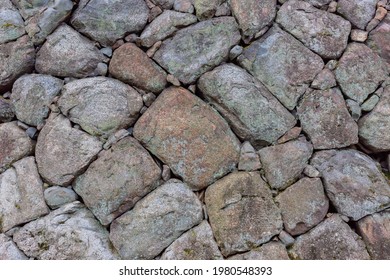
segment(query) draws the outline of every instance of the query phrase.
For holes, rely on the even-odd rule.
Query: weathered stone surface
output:
[[[187,13],[194,13],[194,9],[193,4],[192,5],[193,0],[174,0],[174,3],[173,8],[175,11]]]
[[[382,211],[382,212],[367,216],[357,222],[357,229],[359,233],[362,237],[366,245],[368,251],[372,259],[381,260],[390,260],[390,210]]]
[[[285,230],[292,235],[298,235],[304,233],[315,226],[323,220],[327,213],[329,205],[328,199],[325,195],[321,181],[318,177],[313,179],[307,178],[303,178],[285,190],[276,197],[276,201],[281,211]]]
[[[243,140],[248,140],[255,146],[260,147],[274,142],[287,131],[295,125],[296,121],[293,115],[291,115],[265,87],[244,70],[233,64],[224,64],[201,76],[198,83],[198,87],[202,91],[204,96],[222,115],[227,120],[238,137]]]
[[[359,124],[359,136],[362,143],[374,151],[380,152],[381,151],[390,151],[390,135],[389,131],[390,127],[390,86],[387,86],[381,96],[378,103],[375,107],[371,112],[360,119]]]
[[[256,152],[255,150],[250,143],[246,141],[242,144],[240,152],[240,156],[238,166],[238,170],[247,171],[252,171],[259,170],[261,167],[259,156]]]
[[[307,133],[311,140],[315,149],[325,149],[345,147],[358,142],[358,126],[349,113],[342,95],[338,88],[333,88],[328,90],[317,90],[307,92],[303,97],[297,109],[298,114],[303,130]]]
[[[84,79],[76,80],[65,85],[58,103],[61,112],[73,122],[78,124],[87,132],[92,135],[107,137],[120,129],[129,127],[134,124],[138,117],[143,104],[141,95],[135,90],[128,85],[114,79],[103,77],[93,77]]]
[[[64,82],[57,78],[48,75],[36,74],[28,74],[30,75],[25,75],[16,80],[13,86],[11,98],[13,105],[15,109],[15,113],[18,119],[19,120],[29,125],[36,126],[43,124],[44,120],[48,115],[50,110],[49,107],[53,100],[60,92]]]
[[[44,192],[44,197],[47,204],[51,209],[56,209],[68,203],[70,203],[76,201],[78,197],[77,195],[72,189],[63,187],[55,186],[47,188]]]
[[[305,1],[316,7],[320,7],[318,8],[325,6],[329,4],[332,0],[303,0]]]
[[[179,176],[195,190],[203,189],[227,173],[234,169],[239,157],[240,144],[224,119],[217,114],[214,110],[200,99],[183,88],[171,87],[162,92],[152,105],[135,124],[134,131],[134,137],[140,141],[146,148],[172,169],[173,173]]]
[[[85,173],[77,178],[74,184],[74,189],[82,198],[86,205],[103,225],[108,225],[118,216],[132,208],[136,202],[158,186],[161,171],[145,149],[133,138],[126,137],[113,145],[110,149],[99,154],[99,158],[90,165]]]
[[[34,69],[35,57],[35,50],[32,43],[27,35],[19,38],[15,41],[3,44],[0,45],[0,92],[1,94],[5,92],[11,88],[14,81],[21,76],[26,73],[30,72]]]
[[[361,29],[365,29],[368,22],[374,17],[378,0],[339,0],[337,7],[337,12],[342,15],[348,20],[355,26]]]
[[[67,25],[62,23],[51,35],[48,36],[46,41],[37,53],[37,57],[35,67],[38,72],[55,76],[64,77],[70,77],[81,78],[96,75],[95,71],[99,63],[105,60],[105,56],[100,52],[92,42]]]
[[[106,260],[119,258],[116,252],[113,248],[109,240],[109,233],[94,217],[92,213],[82,204],[76,201],[65,205],[58,209],[53,211],[48,215],[27,224],[14,234],[13,239],[18,246],[27,256],[42,260],[66,260],[70,259],[75,260],[81,260],[86,259],[93,260],[102,259]]]
[[[219,180],[207,188],[205,196],[205,201],[210,223],[214,233],[215,238],[221,250],[222,254],[226,257],[233,254],[246,251],[254,248],[268,241],[282,230],[282,223],[280,211],[272,199],[272,195],[268,186],[261,178],[259,173],[238,172],[230,174]]]
[[[138,32],[143,29],[147,22],[149,14],[149,10],[144,0],[120,0],[107,2],[106,0],[81,0],[77,10],[73,13],[71,21],[72,26],[77,30],[82,33],[105,46],[113,45],[115,41],[125,36],[126,33]]]
[[[361,116],[361,109],[358,102],[355,101],[351,99],[347,99],[345,100],[347,107],[347,108],[353,120],[357,122]]]
[[[309,177],[312,178],[318,178],[320,177],[320,173],[316,168],[311,165],[307,165],[304,170],[304,174]]]
[[[146,47],[150,47],[158,41],[163,40],[171,35],[181,28],[197,22],[196,16],[186,13],[182,13],[169,10],[166,10],[148,25],[144,30],[140,36],[141,41],[142,45]]]
[[[389,64],[390,64],[390,15],[389,13],[380,25],[379,25],[373,30],[369,33],[369,36],[367,41],[367,45],[375,52],[380,56]]]
[[[253,249],[250,251],[245,253],[239,254],[237,254],[228,258],[230,260],[289,260],[289,259],[286,248],[285,247],[282,243],[275,241],[271,241],[271,242],[264,244],[260,247]]]
[[[19,13],[9,0],[2,0],[0,8],[0,45],[16,39],[20,37],[25,34],[24,21]]]
[[[390,185],[373,160],[364,154],[355,150],[330,150],[316,153],[310,163],[317,168],[321,173],[324,185],[327,195],[336,209],[338,213],[345,215],[355,221],[365,216],[382,210],[386,208],[390,207]]]
[[[15,115],[14,113],[14,109],[11,102],[10,101],[5,99],[1,96],[0,97],[0,123],[4,122],[8,122],[12,120],[13,119]]]
[[[368,32],[366,31],[361,30],[357,29],[352,29],[351,32],[351,40],[353,41],[360,42],[364,42],[366,41],[368,36]]]
[[[39,176],[35,162],[34,157],[28,157],[12,164],[13,166],[0,175],[0,232],[5,232],[15,226],[28,222],[48,213],[49,212],[44,200],[43,193],[43,183]]]
[[[311,85],[311,87],[315,89],[319,89],[324,90],[329,89],[336,86],[337,84],[334,73],[329,69],[327,68],[325,68],[316,76]]]
[[[171,180],[166,183],[155,190],[137,203],[134,208],[112,222],[110,230],[110,238],[123,259],[152,259],[166,248],[184,232],[201,222],[203,217],[202,208],[201,203],[193,192],[184,184],[178,180]]]
[[[124,82],[147,91],[158,93],[162,91],[166,84],[166,73],[140,49],[134,43],[126,43],[114,51],[114,53],[110,63],[109,70],[112,76]]]
[[[344,94],[358,102],[361,103],[367,98],[367,96],[376,90],[379,84],[383,82],[387,77],[389,73],[386,63],[375,53],[371,49],[365,45],[360,43],[350,43],[347,48],[342,57],[340,58],[338,66],[335,71],[336,78]]]
[[[291,140],[296,139],[298,138],[302,131],[302,128],[300,127],[293,127],[293,128],[286,132],[283,136],[278,139],[277,143],[280,144],[285,143]]]
[[[258,32],[263,28],[269,24],[274,18],[276,14],[276,0],[249,0],[245,1],[235,0],[231,0],[230,2],[232,13],[237,20],[241,30],[244,37],[250,37]]]
[[[151,0],[153,3],[159,6],[161,6],[161,8],[166,9],[170,9],[172,8],[175,1],[176,0]]]
[[[350,229],[348,225],[341,219],[339,215],[335,214],[318,225],[313,229],[307,233],[298,237],[292,248],[291,253],[295,259],[312,260],[366,260],[370,258],[363,242],[357,234]]]
[[[306,166],[312,154],[313,148],[310,142],[299,139],[282,144],[264,148],[259,151],[260,159],[268,182],[272,188],[280,190],[284,189],[296,181]]]
[[[238,28],[238,26],[233,17],[220,17],[198,23],[178,31],[173,38],[165,40],[160,48],[154,56],[154,59],[165,69],[180,80],[183,84],[188,84],[192,83],[204,73],[210,70],[228,58],[230,48],[237,44],[241,38]]]
[[[64,186],[69,185],[75,177],[81,173],[96,156],[102,147],[102,143],[95,138],[77,129],[71,127],[70,121],[63,116],[53,114],[49,117],[48,121],[41,131],[38,138],[36,149],[36,158],[40,175],[50,184]]]
[[[196,12],[196,15],[200,21],[205,20],[212,18],[214,16],[217,9],[219,5],[220,5],[227,0],[193,0],[193,4]]]
[[[373,110],[374,108],[378,103],[380,99],[380,97],[378,95],[374,94],[364,102],[361,106],[362,111],[368,112]]]
[[[186,232],[171,244],[164,252],[161,257],[161,260],[212,260],[223,259],[222,255],[218,248],[217,243],[215,242],[211,228],[207,221],[203,221],[202,223],[197,226]]]
[[[252,74],[255,78],[259,79],[284,106],[291,110],[295,107],[299,98],[306,90],[315,77],[322,69],[324,64],[321,58],[309,50],[291,35],[282,30],[278,27],[274,25],[268,32],[245,49],[243,53],[238,59],[239,63]]]
[[[33,143],[27,135],[24,130],[23,130],[17,126],[17,122],[6,123],[0,124],[0,173],[6,169],[14,162],[19,160],[26,156],[30,155],[33,151]]]
[[[0,234],[0,260],[26,260],[27,258],[24,253],[20,250],[12,240],[12,239],[4,234]]]

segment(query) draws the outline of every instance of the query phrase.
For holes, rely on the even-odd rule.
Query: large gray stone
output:
[[[238,56],[238,62],[256,78],[260,80],[281,103],[286,107],[291,110],[296,106],[298,100],[308,88],[310,84],[318,73],[322,70],[324,64],[321,58],[309,50],[300,42],[292,36],[275,25],[268,32],[245,49],[242,55]]]
[[[286,249],[284,245],[280,242],[276,241],[271,241],[246,253],[238,254],[232,256],[227,259],[232,260],[289,260],[288,254]]]
[[[73,122],[78,124],[89,134],[106,138],[118,130],[123,128],[127,128],[134,124],[138,117],[143,104],[141,95],[130,86],[112,78],[100,77],[94,77],[74,81],[66,84],[63,88],[61,96],[58,103],[61,112]]]
[[[1,94],[11,89],[12,85],[16,79],[26,73],[32,72],[34,68],[35,58],[35,50],[32,43],[27,35],[26,35],[19,38],[15,41],[9,42],[4,44],[0,44],[0,94]]]
[[[297,180],[306,166],[312,154],[313,148],[311,143],[304,140],[299,139],[282,144],[264,148],[259,151],[260,159],[268,182],[272,188],[282,190],[289,186]]]
[[[76,176],[83,172],[88,165],[96,156],[102,148],[102,143],[94,137],[82,131],[71,127],[70,121],[63,116],[52,114],[41,131],[38,138],[36,149],[36,158],[40,175],[50,184],[55,185],[66,186],[70,184]]]
[[[350,43],[341,58],[335,71],[336,78],[341,88],[345,95],[354,100],[361,103],[367,98],[369,94],[373,93],[382,82],[388,77],[389,71],[385,62],[374,52],[364,44],[360,43]]]
[[[158,255],[184,232],[201,222],[203,217],[202,208],[201,203],[193,192],[184,184],[178,180],[171,180],[166,183],[155,190],[137,203],[134,208],[112,222],[110,229],[110,238],[123,259],[152,259]]]
[[[25,255],[16,245],[12,240],[12,239],[4,234],[0,234],[0,260],[24,260],[28,259]]]
[[[236,134],[242,140],[248,140],[255,146],[260,146],[275,142],[280,137],[295,125],[296,121],[295,119],[264,86],[244,70],[232,64],[224,64],[201,76],[198,83],[198,87],[202,91],[204,96],[225,118],[229,123]]]
[[[186,28],[179,30],[172,38],[165,40],[159,50],[155,53],[154,58],[163,68],[176,77],[184,84],[188,84],[192,83],[204,73],[210,70],[224,61],[227,60],[231,47],[239,43],[241,37],[238,28],[238,26],[233,17],[220,17],[198,23]]]
[[[348,20],[355,26],[359,28],[364,30],[369,21],[374,17],[378,0],[339,0],[337,6],[337,12],[342,15]]]
[[[0,45],[16,39],[20,37],[25,34],[24,21],[19,13],[9,0],[1,0],[0,3]]]
[[[81,78],[89,76],[96,76],[97,74],[96,70],[98,66],[98,64],[105,60],[105,57],[92,42],[67,25],[66,24],[62,24],[49,36],[38,52],[35,67],[38,72],[45,74],[62,77],[70,77]]]
[[[282,27],[310,49],[325,59],[333,59],[339,57],[343,52],[347,45],[350,31],[351,31],[351,25],[348,21],[337,15],[315,8],[307,2],[295,0],[289,0],[279,10],[276,20]]]
[[[71,23],[74,28],[85,35],[105,46],[113,45],[115,41],[123,37],[128,33],[138,32],[143,29],[147,22],[149,14],[149,10],[144,0],[119,0],[106,2],[108,0],[81,0],[77,9],[72,16]]]
[[[28,222],[48,213],[49,211],[43,196],[43,183],[39,176],[34,157],[27,157],[17,162],[13,163],[13,166],[0,175],[0,232],[4,232],[7,231],[15,226]]]
[[[223,259],[223,257],[213,236],[211,228],[207,221],[203,221],[202,223],[197,226],[186,232],[176,240],[165,250],[160,259],[163,260],[218,260]]]
[[[298,237],[290,252],[294,259],[313,260],[368,260],[370,257],[361,238],[341,219],[339,215],[335,214],[318,225],[307,233]]]
[[[362,143],[374,151],[379,152],[386,151],[390,151],[390,90],[390,86],[387,86],[381,96],[379,101],[372,111],[368,114],[363,117],[359,120],[359,136]]]
[[[36,126],[43,124],[44,120],[48,115],[50,110],[49,107],[53,100],[60,92],[64,82],[57,78],[48,75],[36,74],[28,74],[30,75],[25,75],[16,80],[13,86],[11,98],[15,111],[16,117],[21,121],[29,125]]]
[[[171,87],[162,92],[156,100],[135,124],[134,131],[134,137],[142,143],[146,148],[163,162],[170,167],[173,173],[179,176],[195,190],[199,190],[205,188],[224,175],[235,169],[239,158],[240,144],[224,119],[208,105],[199,98],[183,88],[177,87]]]
[[[221,250],[222,254],[226,257],[233,254],[250,250],[268,241],[282,230],[282,221],[280,211],[273,201],[271,192],[268,186],[261,178],[258,172],[238,172],[227,175],[207,188],[205,196],[205,201],[210,223],[214,233],[215,238]]]
[[[371,158],[364,154],[355,150],[328,150],[330,151],[317,152],[311,160],[311,164],[317,168],[321,173],[324,185],[327,195],[336,209],[338,213],[345,215],[355,221],[360,219],[365,216],[382,210],[386,208],[390,207],[390,184],[378,168],[375,162]]]
[[[7,169],[13,163],[26,156],[30,155],[33,151],[33,142],[27,135],[24,130],[17,126],[17,122],[10,122],[6,123],[0,124],[0,173]]]
[[[82,197],[85,204],[94,214],[103,225],[107,225],[118,216],[132,208],[136,202],[158,186],[161,171],[149,154],[134,138],[126,137],[113,145],[110,149],[99,154],[99,158],[90,165],[85,173],[77,178],[73,186],[75,191]]]
[[[193,15],[188,13],[182,13],[169,10],[165,10],[164,12],[155,19],[145,28],[140,36],[141,44],[146,47],[150,47],[154,45],[158,41],[163,40],[171,35],[181,28],[197,22],[197,18]]]
[[[297,109],[298,115],[301,122],[302,128],[308,135],[312,142],[315,149],[325,149],[346,147],[352,144],[358,143],[358,126],[349,113],[341,92],[338,88],[333,88],[326,90],[316,90],[307,92],[303,97]]]
[[[119,257],[109,240],[109,232],[95,219],[93,215],[84,205],[77,201],[72,203],[67,204],[56,210],[52,211],[49,215],[31,222],[24,226],[13,235],[13,240],[26,255],[41,260],[103,260],[118,259]]]

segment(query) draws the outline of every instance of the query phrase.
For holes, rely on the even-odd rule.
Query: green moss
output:
[[[185,248],[184,251],[183,249],[184,255],[189,256],[193,255],[194,254],[194,250],[189,248]]]
[[[38,243],[39,249],[42,250],[47,251],[49,249],[49,245],[45,242],[41,243]]]

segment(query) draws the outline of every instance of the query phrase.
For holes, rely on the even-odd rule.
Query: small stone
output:
[[[364,102],[361,106],[362,111],[368,112],[373,110],[374,108],[378,103],[380,99],[378,95],[374,94]]]
[[[368,32],[363,30],[356,29],[352,29],[351,32],[350,36],[352,41],[360,42],[364,42],[366,41],[368,36]]]
[[[215,14],[216,17],[223,16],[229,16],[231,15],[231,11],[229,2],[227,1],[218,6],[216,11]]]
[[[292,245],[293,243],[294,245],[295,240],[290,234],[283,230],[282,230],[278,236],[279,240],[286,246],[287,246],[287,247]]]
[[[125,41],[128,42],[135,43],[139,38],[137,34],[130,34],[125,37]]]
[[[152,2],[156,5],[157,5],[166,10],[168,10],[172,8],[175,0],[149,0]]]
[[[344,222],[348,223],[350,220],[347,216],[343,215],[340,215],[340,217]]]
[[[194,94],[196,93],[196,85],[190,85],[188,88],[188,90]]]
[[[76,201],[78,197],[76,193],[71,189],[58,186],[48,187],[44,192],[44,197],[47,204],[51,209],[57,209],[66,204],[69,203]]]
[[[30,127],[28,125],[20,121],[17,121],[17,126],[24,130],[26,130]]]
[[[154,101],[155,101],[156,97],[153,93],[148,93],[142,96],[142,97],[144,104],[148,107],[150,107]]]
[[[261,169],[261,165],[259,157],[252,145],[247,141],[243,143],[241,148],[239,162],[238,166],[238,170],[247,171],[253,171]]]
[[[162,174],[162,178],[164,181],[168,181],[171,177],[171,171],[168,165],[163,165]]]
[[[170,74],[168,74],[167,77],[167,82],[168,82],[174,85],[175,86],[180,86],[181,84],[179,80],[174,76]]]
[[[196,12],[196,15],[200,21],[206,20],[211,18],[214,16],[218,6],[224,2],[224,0],[193,0],[193,4]]]
[[[286,249],[284,245],[282,243],[275,241],[271,241],[246,253],[238,254],[232,256],[227,259],[230,260],[289,260],[288,254]]]
[[[328,7],[327,11],[331,13],[335,13],[337,10],[337,1],[331,1],[328,6]]]
[[[316,168],[311,165],[307,165],[304,170],[305,171],[303,171],[305,175],[311,178],[319,178],[321,174],[320,173]]]
[[[255,37],[253,38],[257,39],[264,35],[269,29],[269,27],[267,26],[263,28],[253,36]]]
[[[300,127],[293,127],[288,131],[281,137],[279,138],[277,142],[278,144],[282,144],[287,142],[291,140],[297,139],[299,136],[302,130],[302,128]]]
[[[36,140],[38,131],[35,127],[29,127],[26,131],[27,134],[31,139]]]
[[[366,28],[367,33],[368,32],[370,32],[374,29],[379,25],[380,21],[376,19],[372,19],[368,24]]]
[[[140,113],[141,115],[145,113],[147,111],[148,107],[144,106],[143,106],[140,111]]]
[[[162,43],[162,41],[157,41],[152,47],[148,49],[146,53],[148,57],[153,57],[155,53],[160,47]]]
[[[25,255],[16,245],[12,240],[12,239],[4,234],[0,234],[0,260],[26,260],[28,259]]]
[[[336,86],[337,84],[334,73],[330,70],[327,68],[325,68],[316,76],[311,85],[311,87],[315,89],[319,89],[324,90],[329,89]]]
[[[4,122],[8,122],[12,120],[14,117],[15,116],[13,107],[12,106],[11,102],[5,99],[1,96],[0,97],[0,123]]]
[[[175,0],[173,8],[176,11],[180,12],[193,14],[195,10],[192,4],[192,0]]]
[[[108,150],[112,145],[116,143],[120,140],[127,136],[132,135],[132,127],[128,128],[130,129],[121,129],[116,132],[110,136],[104,144],[103,147],[103,149]]]
[[[354,121],[355,119],[356,123],[359,119],[361,115],[361,109],[358,102],[355,101],[351,99],[347,99],[346,102],[347,107]]]
[[[100,52],[104,54],[105,56],[110,57],[112,56],[113,51],[111,47],[106,47],[101,49],[100,48]]]
[[[239,56],[243,51],[243,47],[239,45],[234,46],[230,51],[229,56],[230,61],[231,60],[233,60]]]
[[[112,45],[112,49],[115,50],[117,49],[124,44],[125,44],[124,40],[120,39],[118,40]]]
[[[378,7],[376,11],[376,13],[374,19],[381,21],[385,18],[388,12],[384,7]]]
[[[376,5],[379,0],[367,0],[363,1],[359,0],[339,0],[337,7],[337,12],[342,15],[354,25],[360,29],[364,30],[367,24],[374,16],[376,9]]]
[[[96,67],[94,74],[93,72],[93,76],[106,76],[107,72],[108,72],[108,68],[107,64],[103,63],[98,63],[97,68]]]
[[[149,9],[151,9],[157,5],[151,1],[154,1],[152,0],[145,0],[145,2]]]
[[[338,65],[338,61],[336,60],[330,60],[326,63],[325,67],[328,69],[334,71],[332,70],[336,69],[337,65]]]
[[[157,17],[163,13],[163,10],[158,6],[154,6],[154,7],[150,9],[148,18],[148,22],[150,22],[154,21]]]

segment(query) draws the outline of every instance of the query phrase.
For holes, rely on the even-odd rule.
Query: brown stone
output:
[[[295,127],[286,132],[283,136],[278,139],[277,143],[280,144],[287,142],[294,139],[298,138],[302,130],[302,128],[300,127]]]

